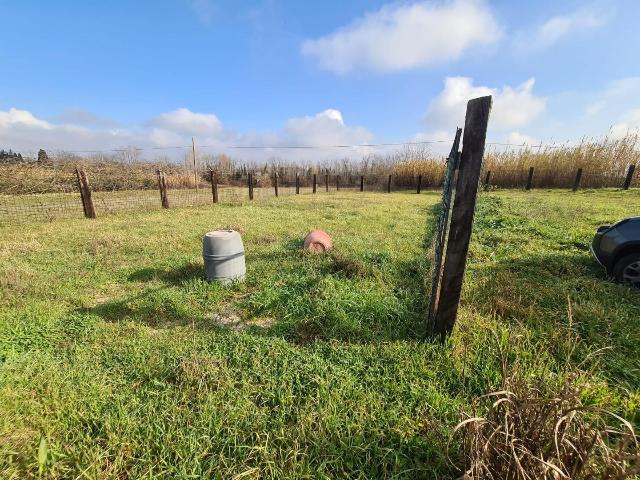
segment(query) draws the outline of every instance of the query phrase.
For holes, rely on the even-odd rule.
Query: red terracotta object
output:
[[[325,232],[321,230],[314,230],[309,233],[305,238],[304,243],[304,249],[313,253],[322,253],[331,250],[333,246],[332,238]]]

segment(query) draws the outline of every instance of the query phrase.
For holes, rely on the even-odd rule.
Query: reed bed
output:
[[[365,176],[365,185],[371,189],[385,189],[390,174],[395,188],[414,187],[420,175],[424,188],[437,188],[441,186],[445,165],[445,157],[422,144],[405,146],[383,155],[368,155],[329,162],[319,162],[314,165],[303,164],[271,158],[264,163],[248,165],[224,155],[202,157],[196,171],[186,158],[183,163],[172,162],[165,158],[154,161],[127,161],[114,157],[80,157],[63,153],[51,155],[46,163],[27,161],[0,164],[0,194],[10,195],[44,193],[60,193],[77,191],[75,168],[83,168],[89,177],[91,188],[96,191],[137,190],[157,188],[156,170],[163,170],[169,188],[182,189],[205,188],[210,180],[211,171],[216,171],[220,185],[246,186],[248,172],[252,172],[257,186],[271,187],[276,173],[282,183],[292,187],[298,174],[303,186],[309,186],[313,174],[317,175],[318,184],[322,185],[325,175],[329,174],[334,185],[338,176],[345,186],[356,186],[360,176]],[[530,167],[535,168],[533,186],[537,188],[571,188],[579,168],[583,169],[581,187],[588,188],[620,187],[630,165],[640,164],[639,137],[631,133],[622,138],[585,138],[577,144],[551,144],[539,146],[510,146],[490,144],[486,150],[484,172],[491,172],[491,186],[497,188],[520,188],[525,185]],[[638,174],[633,179],[632,186],[638,186]]]

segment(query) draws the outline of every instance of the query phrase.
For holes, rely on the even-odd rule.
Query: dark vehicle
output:
[[[640,288],[640,216],[624,219],[612,225],[604,225],[599,227],[592,243],[591,252],[597,260],[617,282]]]

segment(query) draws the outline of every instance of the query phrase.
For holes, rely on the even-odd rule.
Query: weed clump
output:
[[[564,479],[582,480],[591,479],[624,479],[640,473],[640,457],[637,438],[631,423],[611,412],[588,405],[589,385],[581,382],[580,372],[574,371],[554,382],[540,377],[527,379],[519,370],[515,369],[503,377],[501,388],[480,398],[476,413],[458,424],[455,431],[462,432],[465,468],[464,479]]]

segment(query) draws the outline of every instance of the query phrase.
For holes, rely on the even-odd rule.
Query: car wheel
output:
[[[613,272],[615,280],[620,283],[635,287],[636,288],[640,288],[640,253],[636,253],[627,255],[616,262]]]

